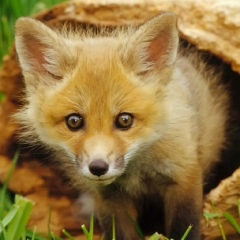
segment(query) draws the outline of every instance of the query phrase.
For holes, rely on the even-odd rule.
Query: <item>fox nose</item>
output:
[[[93,160],[89,165],[89,169],[92,174],[99,177],[102,175],[103,175],[108,171],[109,167],[109,166],[104,160],[100,159],[95,159],[97,160]]]

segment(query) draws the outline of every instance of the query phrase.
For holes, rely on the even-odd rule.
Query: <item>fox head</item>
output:
[[[126,170],[129,162],[135,160],[142,150],[160,138],[168,118],[167,110],[168,106],[165,102],[165,90],[170,79],[177,52],[178,42],[178,34],[176,26],[176,15],[166,12],[152,19],[146,23],[136,28],[130,28],[125,31],[121,30],[111,33],[96,35],[89,33],[73,33],[59,32],[49,28],[41,22],[28,18],[20,18],[16,24],[16,48],[26,87],[26,104],[15,116],[23,126],[23,137],[31,143],[40,142],[59,153],[60,157],[64,156],[64,162],[74,167],[83,180],[97,186],[111,183]]]

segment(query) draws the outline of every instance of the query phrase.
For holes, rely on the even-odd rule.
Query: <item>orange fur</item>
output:
[[[25,18],[18,19],[16,26],[16,46],[26,85],[26,104],[15,117],[24,126],[23,137],[30,142],[40,142],[55,151],[57,159],[76,185],[95,193],[96,201],[100,204],[99,217],[107,239],[110,238],[109,228],[112,213],[117,217],[117,235],[120,240],[138,238],[125,213],[126,209],[131,213],[136,221],[138,217],[137,211],[140,200],[145,195],[152,194],[157,198],[163,198],[165,207],[166,221],[166,233],[173,237],[180,238],[183,230],[190,224],[196,224],[196,228],[190,235],[190,239],[199,239],[199,221],[201,209],[203,178],[218,159],[225,142],[225,134],[228,97],[214,72],[206,72],[204,65],[196,55],[182,50],[177,53],[178,39],[175,14],[164,13],[139,27],[96,35],[89,33],[63,33],[52,30],[36,20]],[[127,130],[119,130],[114,124],[116,117],[121,112],[131,113],[134,118],[133,125]],[[73,113],[81,114],[85,122],[84,128],[77,131],[70,131],[66,124],[66,117]],[[106,173],[99,176],[93,174],[89,169],[90,164],[97,159],[106,163],[109,167]],[[184,221],[179,219],[185,214],[190,218]],[[184,222],[179,228],[175,222],[179,220]],[[185,209],[184,203],[189,204],[190,211]],[[130,230],[127,236],[126,227]]]

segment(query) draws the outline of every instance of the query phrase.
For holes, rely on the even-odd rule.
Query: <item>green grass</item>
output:
[[[7,189],[8,183],[14,170],[16,164],[19,156],[19,149],[15,155],[13,159],[11,167],[8,174],[5,182],[0,189],[0,240],[11,240],[26,239],[25,234],[26,236],[26,225],[29,219],[33,204],[31,201],[16,194],[13,201],[11,193]]]
[[[43,0],[39,1],[33,0],[0,0],[0,55],[0,64],[1,66],[2,57],[9,52],[9,50],[12,45],[14,37],[14,27],[16,19],[22,16],[31,16],[52,6],[55,4],[66,1],[67,0]]]
[[[85,226],[86,225],[82,225],[82,229],[84,234],[86,238],[86,240],[93,240],[94,234],[93,235],[94,225],[94,220],[93,213],[90,220],[90,226],[88,231]],[[147,239],[150,240],[159,240],[163,238],[166,240],[171,240],[156,232]],[[115,220],[115,219],[113,214],[112,225],[112,240],[119,240],[117,239],[116,238]],[[179,240],[185,240],[189,232],[191,231],[192,227],[193,226],[189,226],[188,228],[181,239]],[[139,233],[141,239],[145,240],[145,238],[143,234],[142,234],[140,229],[137,226],[138,234],[140,231],[140,235]],[[74,240],[74,238],[69,238],[70,240]],[[104,240],[104,238],[102,235],[102,240]],[[65,235],[68,237],[68,236],[66,233]],[[136,223],[133,224],[136,225]]]
[[[94,229],[94,217],[92,213],[90,220],[90,226],[88,231],[86,227],[84,226],[86,225],[82,225],[81,227],[85,236],[87,240],[93,240],[94,234],[93,235]]]
[[[0,190],[0,219],[3,219],[4,214],[9,211],[9,210],[12,205],[12,201],[10,193],[7,191],[7,187],[12,174],[15,168],[19,155],[19,149],[15,154],[14,158],[13,158],[11,166],[7,176],[6,179],[5,183],[3,185]]]
[[[17,19],[22,16],[32,16],[37,13],[41,11],[45,10],[56,4],[66,1],[67,0],[40,0],[42,1],[36,0],[0,0],[0,68],[2,65],[2,60],[5,55],[9,52],[14,40],[14,27],[16,19]],[[0,91],[0,103],[4,98],[4,94]]]
[[[25,239],[26,231],[26,225],[29,219],[33,204],[31,201],[18,195],[15,195],[15,198],[14,203],[4,217],[1,223],[0,232],[1,236],[0,239]]]
[[[51,239],[62,240],[62,238],[55,237],[52,233],[50,238],[45,238],[38,235],[36,231],[31,231],[26,228],[27,223],[30,217],[31,213],[34,203],[26,198],[18,195],[13,196],[13,194],[8,191],[8,184],[17,163],[19,155],[19,149],[13,158],[11,166],[5,181],[0,187],[0,240],[46,240]]]
[[[224,218],[229,222],[239,235],[240,235],[240,227],[237,221],[230,213],[224,212],[220,214],[221,213],[218,213],[216,208],[213,202],[211,202],[212,209],[213,213],[204,213],[203,215],[207,222],[207,225],[210,219],[215,219],[217,222],[223,240],[227,240],[227,237],[224,231],[223,227],[221,223],[220,218]],[[240,218],[240,198],[238,201],[238,216],[239,214],[238,218]]]

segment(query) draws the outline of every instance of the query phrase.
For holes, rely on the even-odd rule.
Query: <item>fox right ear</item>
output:
[[[128,66],[135,71],[139,75],[155,71],[160,71],[174,64],[176,57],[178,45],[178,41],[177,18],[175,14],[170,12],[165,12],[150,20],[141,26],[134,32],[130,36],[125,47],[123,57],[125,62],[127,62]]]
[[[42,76],[47,75],[49,80],[52,79],[58,79],[62,77],[66,71],[66,69],[73,60],[74,53],[71,57],[71,47],[64,38],[45,25],[39,21],[29,18],[23,17],[18,19],[16,23],[15,39],[16,49],[18,56],[21,68],[24,76],[29,75],[29,74],[35,78],[25,78],[26,81],[32,81],[26,84],[37,85],[36,81]]]

